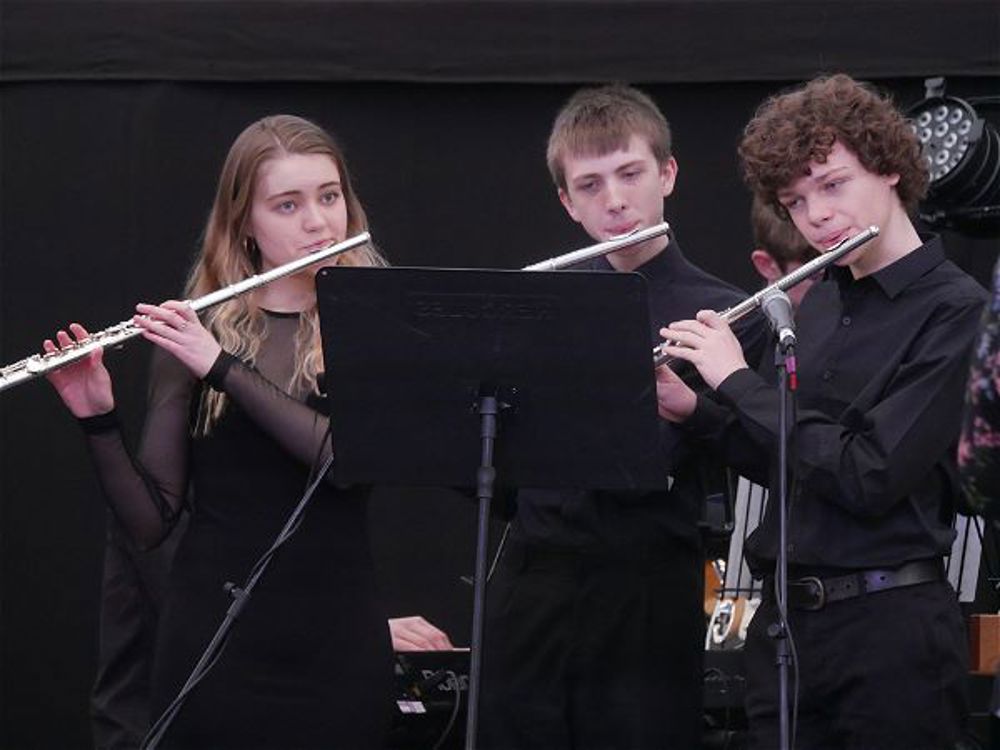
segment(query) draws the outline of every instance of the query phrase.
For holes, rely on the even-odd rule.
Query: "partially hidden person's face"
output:
[[[559,198],[571,217],[580,224],[594,240],[605,241],[613,237],[658,224],[663,221],[663,201],[673,190],[677,172],[677,164],[673,158],[662,164],[658,163],[646,138],[632,134],[625,148],[598,156],[566,155],[563,160],[566,188],[559,190]],[[642,253],[642,246],[634,246],[618,253]],[[666,245],[665,238],[659,238],[657,243],[660,248]]]
[[[819,278],[816,274],[805,279],[787,290],[786,294],[789,298],[792,304],[793,310],[798,310],[803,298],[810,288]],[[796,270],[803,265],[798,261],[787,261],[784,266],[782,275],[786,275]]]
[[[895,188],[899,180],[899,174],[879,175],[866,169],[851,150],[836,142],[824,163],[810,162],[807,174],[777,192],[777,196],[797,228],[809,243],[821,253],[828,251],[844,239],[851,237],[874,225],[884,228],[889,226],[894,214],[901,206]],[[852,265],[875,247],[875,242],[870,242],[837,261],[837,265]]]
[[[323,154],[290,154],[265,161],[258,170],[249,220],[250,233],[260,250],[263,270],[274,268],[346,239],[347,213],[339,171],[333,159]]]
[[[790,260],[782,264],[764,248],[757,248],[751,255],[751,260],[758,273],[768,285],[772,284],[801,267],[803,263],[796,260]],[[818,275],[812,275],[785,291],[792,304],[793,309],[797,310],[808,289],[818,280]]]

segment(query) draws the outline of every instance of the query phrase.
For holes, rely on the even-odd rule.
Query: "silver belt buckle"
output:
[[[818,601],[814,604],[811,603],[807,605],[798,608],[806,611],[816,611],[822,609],[826,603],[826,595],[825,588],[821,579],[815,576],[808,576],[798,579],[797,583],[814,584],[818,593]]]

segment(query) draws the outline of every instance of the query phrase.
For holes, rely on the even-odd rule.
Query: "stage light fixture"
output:
[[[980,117],[969,101],[944,94],[944,78],[933,78],[925,80],[926,98],[909,109],[908,114],[912,127],[922,146],[930,177],[927,197],[921,205],[920,217],[933,226],[946,226],[975,232],[1000,230],[1000,134],[991,123]]]

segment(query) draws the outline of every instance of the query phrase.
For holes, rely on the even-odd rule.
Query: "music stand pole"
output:
[[[485,607],[486,565],[491,501],[493,497],[496,471],[493,465],[493,452],[497,434],[497,418],[500,405],[495,394],[481,393],[477,403],[477,412],[481,418],[481,463],[477,473],[478,519],[474,582],[473,616],[470,655],[470,668],[468,692],[465,750],[475,750],[477,731]]]

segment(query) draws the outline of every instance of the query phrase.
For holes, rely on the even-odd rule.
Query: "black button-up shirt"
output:
[[[694,548],[700,547],[698,528],[701,500],[698,458],[683,430],[661,419],[660,437],[665,473],[674,477],[673,489],[649,493],[625,493],[523,489],[518,494],[512,538],[525,543],[606,553],[639,554],[653,550],[665,541],[682,541]],[[672,235],[667,248],[635,270],[646,279],[650,314],[650,356],[652,361],[652,346],[660,342],[659,329],[673,321],[691,318],[701,309],[723,310],[745,299],[747,294],[699,269],[685,258]],[[743,346],[752,352],[761,352],[767,338],[766,327],[761,319],[746,319],[738,330]],[[578,269],[614,271],[606,258],[601,256]]]
[[[955,450],[970,352],[986,291],[945,258],[939,238],[932,237],[911,253],[871,275],[855,280],[848,268],[835,268],[807,294],[797,316],[799,385],[793,442],[794,478],[788,525],[789,560],[792,565],[845,568],[892,567],[907,561],[948,554],[953,536],[951,522],[959,489],[956,479]],[[687,428],[720,441],[730,462],[745,475],[761,483],[776,476],[779,395],[772,381],[748,369],[735,372],[720,385],[715,400],[703,397]],[[777,503],[770,503],[761,525],[748,542],[748,558],[758,574],[773,567],[778,540]]]

